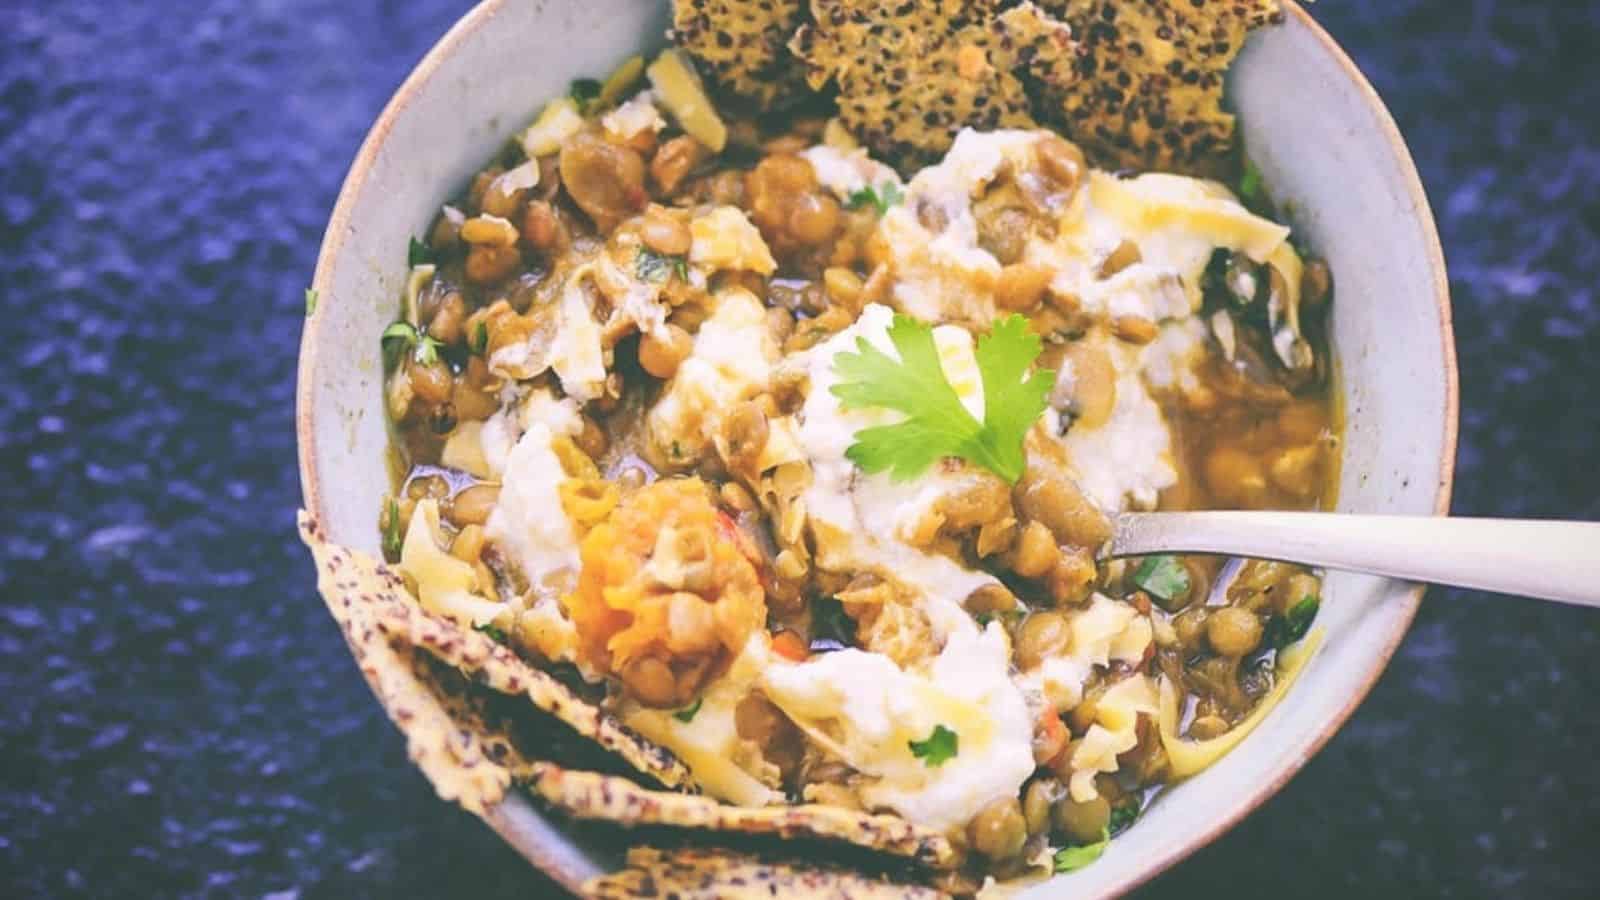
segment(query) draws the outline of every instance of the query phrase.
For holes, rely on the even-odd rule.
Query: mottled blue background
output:
[[[312,589],[312,570],[291,529],[298,496],[292,428],[294,361],[312,263],[335,192],[366,128],[410,67],[465,8],[465,2],[222,0],[206,3],[0,0],[0,292],[5,316],[0,371],[0,506],[7,516],[0,547],[0,896],[229,894],[539,897],[555,891],[469,816],[436,801],[361,681]],[[1314,10],[1375,81],[1409,139],[1439,218],[1451,269],[1463,392],[1457,513],[1600,517],[1600,403],[1600,304],[1600,15],[1594,3],[1472,0],[1324,0]],[[1243,825],[1147,889],[1158,898],[1237,891],[1241,896],[1593,896],[1600,872],[1596,708],[1600,679],[1595,614],[1462,592],[1434,591],[1391,668],[1346,728],[1285,790]]]

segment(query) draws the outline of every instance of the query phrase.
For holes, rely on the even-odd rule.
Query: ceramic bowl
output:
[[[304,327],[299,370],[297,425],[304,501],[336,542],[376,551],[376,513],[387,488],[378,333],[394,318],[403,281],[408,236],[422,233],[439,207],[506,139],[576,75],[603,75],[615,62],[660,43],[667,4],[642,0],[589,0],[579,3],[486,0],[465,16],[416,67],[378,118],[349,171],[326,232],[313,284],[322,299]],[[1332,330],[1347,426],[1339,509],[1371,513],[1441,514],[1447,511],[1456,438],[1457,385],[1445,267],[1430,210],[1409,153],[1378,96],[1341,49],[1303,10],[1286,1],[1287,23],[1255,34],[1234,67],[1229,90],[1248,145],[1278,199],[1292,204],[1297,227],[1332,266],[1337,290]],[[1290,695],[1241,746],[1212,768],[1169,791],[1092,866],[1029,888],[1026,897],[1102,897],[1127,891],[1221,834],[1283,785],[1348,717],[1380,674],[1417,610],[1421,587],[1335,572],[1327,580],[1323,617],[1328,639]],[[569,888],[619,864],[623,848],[584,842],[563,832],[520,797],[511,797],[489,819],[502,838]]]

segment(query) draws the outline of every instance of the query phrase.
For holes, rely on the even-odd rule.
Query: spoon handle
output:
[[[1203,511],[1193,512],[1125,513],[1117,516],[1113,536],[1103,556],[1112,557],[1174,552],[1215,553],[1255,557],[1540,598],[1600,608],[1600,523],[1557,521],[1289,512]]]

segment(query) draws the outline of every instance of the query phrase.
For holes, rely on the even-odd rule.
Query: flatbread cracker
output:
[[[315,522],[303,511],[300,515],[301,534],[316,560],[319,590],[340,627],[362,673],[392,720],[406,737],[409,757],[423,772],[442,799],[453,802],[478,815],[501,801],[512,781],[511,771],[493,761],[476,733],[461,730],[425,672],[426,656],[410,647],[393,645],[375,624],[369,612],[384,593],[405,589],[396,575],[366,556],[324,541]]]
[[[1041,6],[1068,22],[1083,48],[1077,79],[1055,90],[1055,111],[1046,118],[1058,118],[1067,132],[1104,166],[1145,170],[1194,171],[1199,163],[1224,155],[1233,143],[1235,117],[1222,109],[1224,75],[1251,30],[1283,20],[1278,0],[1048,0],[1038,0]]]
[[[621,900],[625,898],[673,898],[677,900],[770,900],[779,897],[813,900],[938,900],[946,895],[926,886],[893,883],[842,869],[808,863],[763,860],[752,855],[712,849],[684,848],[664,851],[646,846],[629,851],[626,869],[590,880],[583,888],[583,896],[592,900]]]
[[[1063,90],[1075,76],[1076,46],[1069,28],[1029,2],[1001,11],[998,0],[915,0],[891,4],[865,0],[811,0],[813,22],[800,28],[789,46],[806,64],[809,84],[816,89],[835,84],[840,122],[878,157],[906,170],[937,161],[963,126],[983,129],[1036,127],[1029,90]]]
[[[413,599],[394,570],[364,554],[328,543],[314,520],[302,510],[299,521],[302,537],[317,561],[320,590],[384,706],[414,744],[417,734],[431,735],[450,721],[441,700],[423,686],[395,646],[418,649],[464,672],[483,685],[500,693],[525,696],[536,706],[667,787],[697,791],[688,769],[674,755],[623,726],[614,718],[583,699],[551,675],[532,666],[489,637],[425,612]],[[441,794],[447,789],[468,808],[479,812],[487,796],[498,801],[505,788],[472,794],[459,789],[447,771],[449,761],[429,759],[436,771],[423,767]],[[426,723],[400,720],[401,710],[409,717],[426,717]]]
[[[805,0],[673,0],[670,38],[699,63],[702,72],[725,94],[766,111],[805,91],[804,67],[792,57],[786,42],[806,18]]]
[[[628,826],[663,825],[737,834],[819,838],[855,844],[866,848],[912,859],[937,869],[956,865],[957,854],[946,836],[893,815],[874,815],[837,807],[811,804],[752,808],[726,805],[713,799],[645,789],[626,779],[594,773],[568,770],[552,764],[534,763],[529,770],[529,788],[542,799],[578,818],[603,820]]]

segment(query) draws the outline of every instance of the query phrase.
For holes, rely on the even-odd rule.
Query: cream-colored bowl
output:
[[[376,551],[376,515],[387,484],[378,333],[396,316],[408,236],[422,233],[439,207],[506,139],[576,75],[603,75],[617,60],[661,43],[666,3],[649,0],[586,0],[582,3],[485,0],[454,27],[413,71],[380,115],[350,169],[328,226],[312,285],[321,299],[305,326],[300,357],[297,422],[304,501],[336,542]],[[1422,514],[1447,511],[1456,440],[1457,386],[1445,268],[1431,213],[1407,149],[1381,101],[1347,56],[1299,7],[1287,3],[1287,23],[1254,35],[1233,71],[1230,90],[1249,147],[1278,199],[1292,203],[1296,226],[1333,267],[1336,290],[1332,331],[1348,420],[1339,508],[1349,511]],[[1099,897],[1127,891],[1213,839],[1276,791],[1348,718],[1383,669],[1416,611],[1422,589],[1415,585],[1337,573],[1328,577],[1323,617],[1328,639],[1288,698],[1242,745],[1213,768],[1168,792],[1092,866],[1029,889],[1027,897]],[[512,797],[491,818],[496,830],[525,856],[569,887],[618,864],[623,848],[577,842],[519,797]]]

